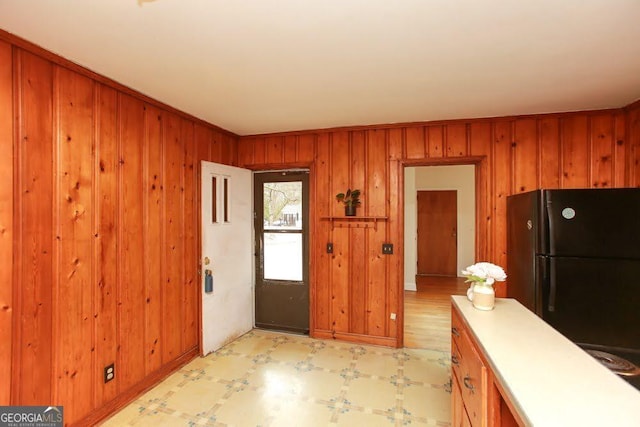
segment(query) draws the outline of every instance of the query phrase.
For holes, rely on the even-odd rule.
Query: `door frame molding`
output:
[[[400,241],[398,245],[398,256],[402,261],[398,270],[398,277],[396,278],[398,298],[397,317],[397,347],[404,347],[404,253],[405,241],[404,230],[405,222],[404,213],[405,199],[404,195],[405,181],[405,167],[431,166],[464,165],[475,165],[475,209],[476,213],[475,224],[475,248],[474,252],[476,260],[488,258],[490,245],[488,241],[490,235],[486,231],[485,222],[490,216],[486,199],[479,196],[487,194],[489,190],[488,161],[486,156],[465,156],[465,157],[430,159],[402,159],[398,160],[402,172],[398,182],[398,198],[399,204],[402,208],[399,215]]]

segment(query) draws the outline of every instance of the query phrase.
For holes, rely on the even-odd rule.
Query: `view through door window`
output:
[[[302,201],[302,181],[292,182],[264,182],[263,188],[264,250],[264,278],[270,280],[303,281],[303,245],[302,222],[303,218]]]

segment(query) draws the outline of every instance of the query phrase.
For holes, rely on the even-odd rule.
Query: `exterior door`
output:
[[[417,208],[418,212],[417,219],[418,228],[417,233],[417,271],[418,275],[456,276],[457,256],[457,191],[417,191]]]
[[[280,172],[258,173],[254,175],[255,232],[256,262],[255,314],[257,327],[308,333],[309,329],[309,313],[308,234],[308,171],[296,171],[294,172]]]
[[[202,237],[202,266],[203,270],[202,309],[202,354],[208,354],[252,329],[253,325],[252,279],[252,174],[249,170],[203,161],[201,165]],[[211,281],[207,290],[207,279]]]

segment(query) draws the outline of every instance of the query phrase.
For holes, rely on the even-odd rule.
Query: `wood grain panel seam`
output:
[[[619,165],[619,154],[617,149],[618,135],[618,128],[619,114],[615,114],[617,115],[613,115],[612,124],[612,135],[611,140],[612,148],[612,166],[611,170],[612,180],[612,187],[616,187],[620,184],[617,179],[617,173],[620,168]],[[625,112],[623,116],[624,117],[626,116],[626,112]]]
[[[428,126],[424,125],[425,126],[422,126],[424,145],[424,157],[426,158],[430,158],[431,156],[430,148],[431,142],[430,133],[428,130]],[[388,137],[386,141],[389,141]]]
[[[565,177],[564,168],[565,138],[566,138],[564,125],[565,121],[563,117],[559,121],[559,127],[558,125],[559,131],[559,160],[558,160],[560,180],[560,189],[565,188],[565,181],[566,181]]]
[[[187,156],[186,152],[187,148],[187,138],[185,135],[185,125],[188,129],[189,124],[185,121],[181,121],[180,132],[181,147],[180,151],[182,155],[180,179],[180,214],[181,218],[179,222],[180,224],[180,231],[182,246],[182,252],[180,258],[181,267],[180,278],[180,318],[182,325],[182,332],[184,332],[186,313],[185,294],[187,294],[187,289],[186,285],[187,279],[187,264],[185,259],[185,255],[187,251],[186,244],[186,193]],[[185,333],[180,333],[180,350],[184,349],[186,337]],[[193,131],[190,136],[193,137]]]
[[[628,141],[627,154],[627,171],[625,174],[626,183],[632,187],[636,185],[635,181],[637,173],[632,173],[633,167],[635,160],[635,147],[633,129],[632,123],[633,117],[632,119],[633,110],[628,108],[625,115],[625,128],[626,136]],[[636,135],[636,139],[640,136]],[[640,103],[640,100],[637,102]]]
[[[180,321],[184,323],[185,315],[185,311],[184,296],[186,291],[185,287],[186,267],[184,257],[186,251],[185,232],[185,223],[186,219],[185,208],[186,203],[185,196],[186,153],[186,142],[184,133],[185,121],[181,119],[180,124],[180,147],[181,159],[179,165],[180,169],[179,182],[180,187],[179,222],[179,232],[180,238],[178,239],[181,248],[178,277],[179,277],[179,295],[178,299],[180,307]],[[180,333],[180,351],[184,348],[185,337],[183,333]]]
[[[511,194],[517,189],[516,176],[515,172],[516,170],[516,163],[517,157],[515,153],[517,145],[517,142],[515,141],[516,131],[516,121],[512,120],[510,123],[510,137],[508,142],[510,146],[509,154],[510,158],[510,175],[509,173],[510,181],[510,190],[506,193]]]
[[[93,317],[92,326],[92,343],[94,351],[92,353],[92,369],[91,376],[93,383],[91,388],[92,392],[92,407],[95,408],[99,406],[98,397],[98,384],[95,379],[95,375],[99,372],[97,368],[98,351],[97,339],[98,341],[98,311],[96,302],[99,270],[97,263],[98,255],[98,246],[100,237],[100,215],[101,211],[99,207],[100,179],[99,175],[100,143],[99,133],[100,129],[99,123],[100,113],[100,91],[99,84],[92,80],[93,90],[93,129],[92,136],[93,140],[92,161],[92,232],[93,237],[91,261],[91,308]]]
[[[328,325],[331,331],[335,334],[336,325],[335,322],[334,305],[333,301],[335,297],[334,280],[333,281],[335,267],[333,260],[336,254],[329,254],[329,270],[327,287],[328,289],[328,310],[329,316],[328,321]],[[327,170],[331,171],[332,170],[334,142],[334,134],[329,134],[328,139],[328,158],[326,159],[327,165]],[[333,174],[330,173],[328,179],[328,184],[330,189],[333,189]],[[331,243],[334,241],[334,234],[335,232],[332,227],[329,233]],[[329,208],[328,213],[332,212]]]
[[[465,127],[466,147],[466,155],[468,155],[472,153],[471,146],[471,125],[468,121],[466,124],[465,122]]]
[[[586,158],[587,166],[587,188],[594,188],[594,183],[593,160],[594,146],[593,123],[593,118],[587,115],[587,139],[588,137],[587,146],[587,160]]]
[[[406,147],[407,142],[406,131],[407,127],[401,127],[400,129],[401,135],[400,135],[402,143],[401,144],[402,148],[401,153],[403,159],[407,159],[407,145]]]
[[[146,260],[149,253],[148,242],[150,224],[149,219],[149,204],[150,200],[149,187],[149,178],[150,162],[149,158],[150,148],[149,125],[149,109],[143,104],[143,118],[142,127],[144,131],[142,145],[142,185],[143,193],[141,198],[143,223],[142,232],[142,246],[143,260]],[[146,262],[141,267],[142,271],[143,287],[145,298],[143,308],[144,324],[143,336],[143,349],[145,356],[143,359],[143,365],[144,373],[147,374],[150,369],[150,358],[146,356],[148,350],[146,346],[148,342],[149,331],[147,327],[147,319],[149,315],[149,304],[146,302],[149,297],[149,290],[150,282],[147,268],[145,268]]]
[[[616,160],[616,141],[615,137],[616,133],[615,129],[616,125],[616,115],[611,115],[609,122],[609,146],[611,154],[610,161],[611,166],[610,169],[610,182],[609,187],[615,187],[616,183]]]
[[[160,202],[160,244],[163,249],[160,262],[159,291],[159,301],[161,313],[164,306],[165,298],[164,289],[166,289],[165,283],[166,269],[166,253],[166,199],[165,195],[166,183],[166,172],[165,168],[167,143],[166,138],[166,127],[168,124],[168,118],[163,117],[160,127],[159,145],[160,155],[160,190],[159,194]],[[161,332],[159,338],[159,344],[156,350],[160,352],[161,366],[167,363],[164,359],[166,343],[164,337],[166,336]],[[160,316],[160,331],[165,331],[165,316]],[[211,155],[211,147],[209,147],[209,155]]]
[[[116,253],[117,258],[115,267],[116,269],[116,284],[115,288],[116,310],[115,316],[116,330],[116,368],[119,372],[124,365],[123,356],[121,350],[122,331],[121,324],[121,311],[122,285],[123,281],[122,254],[123,249],[122,244],[124,234],[122,225],[123,223],[123,169],[122,165],[123,147],[122,139],[123,125],[122,100],[123,94],[117,91],[116,96],[116,124],[117,128],[116,133],[116,193],[117,197],[115,202],[117,215],[116,222]],[[121,383],[116,376],[116,386],[118,395],[123,392]]]
[[[390,337],[390,312],[391,314],[389,296],[391,292],[390,288],[393,282],[390,271],[390,264],[393,257],[397,255],[383,257],[385,270],[384,277],[385,277],[384,308],[383,314],[384,318],[384,333],[386,337]],[[391,185],[389,177],[390,169],[390,158],[388,134],[388,130],[380,130],[383,132],[383,136],[385,149],[385,160],[384,164],[385,170],[385,181],[384,183],[386,191],[385,210],[385,216],[389,217],[390,211],[389,207],[391,190]],[[385,236],[384,241],[389,242],[389,221],[386,221],[383,225],[382,229],[384,230]],[[429,148],[425,145],[426,141],[424,128],[422,127],[421,129],[423,137],[423,148],[426,157]],[[397,307],[394,311],[397,317],[399,307]]]
[[[24,151],[22,143],[24,136],[24,120],[22,115],[24,100],[24,95],[22,91],[23,84],[22,65],[22,56],[20,50],[12,45],[13,79],[12,85],[13,95],[14,151],[14,199],[13,214],[14,218],[13,257],[13,293],[12,297],[13,311],[12,328],[13,332],[12,359],[11,363],[12,371],[10,391],[10,403],[14,405],[18,404],[21,393],[21,381],[17,381],[16,376],[23,370],[21,345],[24,334],[21,319],[22,315],[23,285],[24,280],[21,269],[23,264],[24,236],[24,227],[22,219],[22,214],[24,210],[23,201],[24,170],[23,165]]]
[[[536,118],[535,121],[535,141],[536,159],[541,159],[541,147],[539,143],[541,136],[539,128],[540,119]],[[536,168],[535,176],[536,182],[536,188],[540,188],[542,180],[541,177],[541,168],[539,163],[535,162],[534,164]],[[532,190],[531,188],[527,190]]]
[[[450,156],[449,155],[449,137],[449,126],[441,126],[443,127],[442,138],[442,144],[441,149],[443,158],[452,157]]]
[[[557,170],[559,186],[561,189],[563,186],[563,151],[564,153],[562,140],[563,138],[562,121],[558,119],[556,133],[556,137],[558,142],[557,147],[557,153],[558,159],[557,166]]]
[[[348,148],[347,157],[347,163],[348,167],[347,176],[348,187],[350,188],[352,183],[353,170],[352,166],[353,158],[353,132],[347,132],[347,139]],[[347,251],[346,253],[349,258],[349,270],[347,276],[349,278],[349,282],[353,283],[353,264],[352,260],[353,248],[353,229],[347,227]],[[354,316],[350,315],[354,310],[354,293],[353,286],[348,286],[347,290],[348,296],[347,329],[350,333],[354,328]],[[347,191],[344,189],[340,189],[340,191]]]
[[[97,368],[97,360],[96,343],[97,339],[96,320],[96,288],[97,266],[96,246],[98,234],[97,205],[96,195],[98,182],[96,178],[98,169],[96,164],[97,154],[97,135],[98,127],[97,122],[98,100],[98,85],[95,80],[91,80],[92,104],[92,113],[91,122],[92,129],[91,136],[91,154],[92,158],[90,163],[91,167],[91,204],[90,208],[92,213],[90,229],[92,245],[89,280],[90,292],[90,321],[91,343],[90,372],[89,376],[91,385],[90,388],[93,399],[91,399],[90,405],[93,410],[98,406],[95,397],[97,386],[96,373],[99,372]]]
[[[366,264],[363,272],[364,290],[364,299],[365,303],[364,310],[364,318],[363,320],[365,333],[369,335],[369,320],[371,307],[370,306],[369,278],[370,274],[368,266]],[[369,147],[369,132],[365,132],[363,136],[364,140],[364,166],[364,175],[365,183],[364,188],[368,187],[369,171],[369,156],[370,152]],[[370,233],[365,230],[364,235],[364,254],[366,254],[366,259],[368,259],[371,241],[370,237]],[[367,209],[366,214],[368,215],[371,209],[369,199],[367,197]],[[353,298],[351,298],[350,303],[353,303]],[[353,332],[353,328],[349,331],[349,332]],[[350,263],[351,266],[354,263]]]
[[[489,180],[490,194],[489,196],[491,219],[489,230],[491,235],[495,237],[496,225],[495,218],[497,214],[496,207],[496,176],[495,172],[490,174]],[[495,122],[490,124],[490,154],[495,167],[496,159],[496,145],[497,135]],[[496,259],[497,247],[496,239],[491,239],[489,243],[489,254],[492,259]]]
[[[16,184],[16,127],[14,121],[15,96],[14,81],[13,48],[9,43],[5,46],[1,46],[3,58],[8,60],[8,66],[3,69],[2,96],[0,111],[7,114],[0,117],[2,129],[1,144],[4,155],[3,164],[7,167],[2,172],[3,180],[2,184],[1,197],[9,199],[0,211],[0,225],[3,229],[1,241],[2,262],[2,299],[3,305],[0,309],[3,311],[2,316],[2,351],[0,357],[0,377],[4,379],[0,387],[0,405],[9,405],[11,400],[11,380],[13,376],[12,362],[15,337],[15,308],[13,298],[15,291],[15,274],[14,269],[16,252],[15,247],[15,231],[17,223],[15,216],[15,206],[18,193],[15,188]]]
[[[631,110],[625,113],[623,126],[624,130],[624,154],[625,158],[624,165],[625,170],[624,173],[624,184],[629,187],[633,186],[632,180],[632,176],[631,172],[633,163],[632,150],[631,148],[633,144],[633,136],[631,133]]]
[[[536,119],[536,154],[537,152],[536,159],[536,178],[537,188],[540,188],[542,183],[542,142],[541,121],[538,119]]]
[[[52,234],[53,239],[52,258],[52,276],[53,280],[52,299],[52,304],[54,308],[52,313],[51,332],[53,337],[59,336],[60,326],[60,300],[61,224],[60,206],[61,190],[61,162],[60,153],[61,149],[60,134],[60,84],[59,69],[55,64],[52,68],[52,109],[52,127],[53,143],[52,162],[54,182],[53,183],[53,216],[52,221],[53,225]],[[60,358],[58,352],[60,350],[53,339],[51,351],[52,356],[51,383],[51,400],[60,404],[60,394],[59,383],[56,379],[57,372],[60,368]]]

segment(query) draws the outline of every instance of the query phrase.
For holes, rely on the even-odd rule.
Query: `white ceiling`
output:
[[[640,0],[631,0],[142,0],[0,0],[0,27],[138,91],[240,135],[342,126],[482,117],[620,107],[640,98]]]

